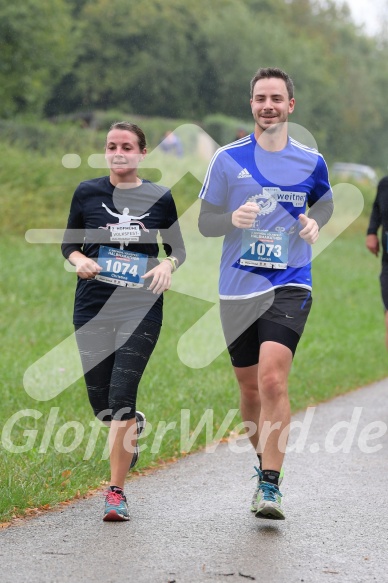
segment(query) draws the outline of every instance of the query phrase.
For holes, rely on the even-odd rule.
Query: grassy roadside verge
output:
[[[58,245],[31,245],[24,240],[24,231],[29,228],[62,228],[66,220],[71,195],[78,181],[97,174],[85,163],[73,171],[62,167],[60,153],[28,153],[28,168],[21,168],[21,158],[26,159],[19,147],[0,144],[0,153],[8,160],[7,169],[0,170],[0,178],[5,196],[2,202],[0,253],[3,276],[0,280],[0,331],[3,342],[0,369],[0,382],[3,405],[0,411],[0,522],[8,521],[13,515],[23,515],[31,508],[52,506],[96,488],[108,477],[109,467],[105,453],[106,431],[95,429],[82,378],[70,386],[56,398],[48,401],[37,401],[25,392],[23,376],[28,367],[73,333],[71,319],[75,280],[73,274],[65,271]],[[313,309],[297,352],[290,380],[290,397],[293,412],[304,408],[387,376],[387,358],[384,346],[384,325],[378,285],[379,262],[364,249],[365,226],[374,191],[364,191],[366,204],[363,215],[313,261],[314,297]],[[149,434],[144,439],[144,448],[138,468],[140,472],[200,447],[211,440],[222,427],[220,438],[239,424],[237,388],[226,352],[221,353],[210,365],[197,369],[188,368],[177,356],[177,344],[180,338],[213,304],[197,294],[170,292],[165,296],[165,317],[162,335],[140,387],[138,404],[147,414]],[[200,184],[187,174],[172,189],[181,215],[196,199]],[[195,272],[199,259],[204,262],[208,248],[195,252],[198,242],[195,224],[191,221],[194,244],[186,264],[197,274],[198,280],[190,279],[194,289],[211,284],[208,273]],[[59,360],[55,364],[55,372],[60,375],[65,365]],[[205,427],[196,432],[206,417],[208,424],[208,436]],[[201,341],[210,344],[212,340],[209,336]],[[217,260],[210,268],[217,271]],[[222,424],[230,412],[229,423]]]
[[[72,332],[71,317],[74,279],[72,274],[65,271],[57,246],[28,245],[22,238],[10,238],[0,244],[1,253],[9,266],[7,284],[2,280],[1,301],[3,347],[1,377],[4,406],[0,415],[3,439],[0,457],[0,521],[5,521],[31,507],[50,506],[99,486],[108,476],[108,463],[104,457],[106,434],[103,429],[95,440],[92,435],[93,420],[81,378],[52,401],[38,402],[27,395],[23,387],[23,375],[28,366]],[[386,376],[387,372],[382,312],[379,308],[378,263],[364,250],[362,238],[357,234],[344,234],[314,261],[314,307],[296,356],[290,380],[290,395],[293,412]],[[212,438],[229,411],[238,408],[238,395],[226,353],[222,353],[211,365],[201,369],[190,369],[176,357],[177,340],[190,326],[209,309],[210,303],[172,292],[166,296],[163,333],[142,382],[138,406],[147,413],[151,431],[145,439],[139,469],[155,466],[160,460],[182,456],[182,439],[191,435],[207,410],[212,410]],[[205,445],[207,432],[204,427],[194,439],[192,450]],[[237,412],[226,429],[226,434],[239,423]],[[182,415],[189,415],[190,421],[187,436]],[[4,430],[7,426],[12,445],[4,442]],[[9,420],[21,411],[23,415],[12,424]],[[339,269],[337,256],[344,258]]]

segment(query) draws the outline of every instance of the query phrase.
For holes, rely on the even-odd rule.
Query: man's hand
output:
[[[302,226],[302,230],[298,233],[306,242],[310,244],[314,244],[317,240],[319,236],[319,230],[318,225],[315,219],[309,217],[301,213],[298,218]]]
[[[380,247],[379,240],[376,234],[368,234],[366,238],[366,245],[367,249],[377,257],[379,253]]]
[[[252,202],[247,202],[232,213],[232,223],[235,227],[243,229],[247,228],[251,228],[253,226],[257,216],[260,212],[260,207],[256,203]]]

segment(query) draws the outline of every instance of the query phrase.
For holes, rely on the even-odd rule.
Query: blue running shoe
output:
[[[129,521],[129,515],[127,503],[126,498],[122,490],[112,490],[110,489],[104,492],[105,500],[105,509],[103,519],[105,521]]]
[[[139,438],[140,435],[143,431],[146,425],[146,418],[144,414],[140,411],[136,411],[135,416],[136,416],[137,428],[137,437]],[[132,460],[130,465],[130,469],[131,469],[135,466],[138,461],[139,457],[139,452],[138,441],[135,446],[133,455]]]
[[[257,509],[255,516],[259,518],[278,520],[284,520],[285,516],[281,506],[281,501],[282,495],[277,486],[268,482],[260,481],[259,490],[257,497]]]
[[[254,468],[256,472],[252,477],[257,479],[257,481],[252,499],[251,506],[251,511],[256,513],[257,511],[257,499],[259,492],[260,482],[262,479],[262,473],[261,469],[255,466],[254,467]],[[279,480],[278,482],[280,488],[284,475],[283,467],[280,472]]]
[[[254,467],[254,468],[256,472],[257,473],[252,476],[252,479],[256,477],[257,481],[252,499],[251,506],[251,508],[250,508],[252,512],[256,512],[257,510],[257,497],[259,492],[260,482],[262,479],[262,474],[261,469],[255,466]]]

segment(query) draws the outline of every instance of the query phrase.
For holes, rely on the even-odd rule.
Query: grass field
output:
[[[1,220],[0,254],[3,276],[0,281],[0,297],[2,348],[0,376],[3,400],[0,416],[2,439],[0,454],[0,521],[8,521],[13,516],[31,512],[31,508],[52,506],[61,501],[84,494],[108,478],[109,466],[105,453],[106,432],[95,425],[87,400],[83,380],[79,379],[52,401],[36,401],[24,390],[23,377],[27,368],[73,332],[71,322],[75,277],[65,269],[58,245],[31,245],[24,240],[26,228],[63,227],[66,220],[71,194],[78,181],[91,175],[90,168],[81,168],[73,173],[60,167],[57,156],[35,157],[27,184],[22,178],[3,180],[6,185],[6,211]],[[384,346],[384,326],[378,286],[379,262],[366,251],[364,245],[365,226],[373,192],[368,190],[364,214],[313,261],[314,295],[313,309],[297,352],[290,380],[290,396],[293,412],[387,376],[387,358]],[[150,433],[144,440],[145,449],[141,456],[138,472],[157,465],[162,461],[184,455],[193,439],[191,451],[204,445],[217,431],[228,413],[238,408],[238,393],[226,352],[221,353],[209,366],[194,369],[185,365],[176,355],[179,338],[213,306],[198,295],[171,291],[165,296],[165,318],[161,337],[141,384],[138,402],[139,408],[146,412]],[[175,195],[181,213],[197,198],[198,182],[187,177],[175,187]],[[205,413],[212,422],[207,438],[205,430],[192,434]],[[17,150],[9,156],[11,168],[17,177]],[[225,429],[225,435],[239,423],[237,412]],[[63,363],[58,359],[56,374],[63,372]],[[187,266],[193,265],[197,257],[188,255]],[[190,412],[190,431],[184,419]]]

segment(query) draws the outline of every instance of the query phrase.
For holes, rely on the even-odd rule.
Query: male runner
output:
[[[288,116],[293,112],[295,104],[293,82],[285,72],[276,68],[258,69],[251,82],[251,109],[255,124],[254,133],[221,148],[213,155],[199,196],[202,200],[199,221],[200,232],[207,237],[224,236],[219,283],[221,320],[231,360],[241,393],[240,409],[243,421],[257,428],[250,438],[258,456],[257,483],[251,508],[259,518],[284,519],[279,486],[290,421],[290,407],[288,395],[288,378],[296,348],[304,328],[312,303],[311,246],[318,238],[320,229],[329,219],[333,211],[332,195],[326,163],[317,151],[299,143],[288,135]]]

